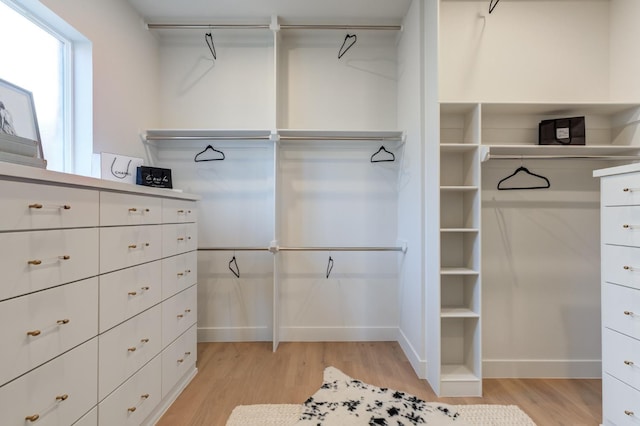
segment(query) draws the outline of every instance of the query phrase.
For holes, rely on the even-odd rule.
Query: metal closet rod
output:
[[[347,247],[341,246],[339,247],[206,247],[198,248],[198,251],[270,251],[274,252],[281,251],[381,251],[404,252],[406,251],[406,247],[391,247],[369,246],[357,246]]]
[[[343,136],[338,135],[334,136],[280,136],[278,140],[285,141],[312,141],[316,140],[321,141],[379,141],[383,142],[402,141],[402,137],[377,137],[355,136]],[[145,136],[146,141],[163,141],[170,140],[193,141],[220,140],[271,140],[270,135],[248,136],[219,136]]]
[[[271,24],[202,24],[168,23],[146,23],[147,29],[192,29],[196,30],[209,29],[271,29]],[[290,29],[306,29],[329,30],[377,30],[398,31],[402,30],[402,26],[396,25],[350,25],[328,24],[324,25],[316,24],[282,24],[278,27],[285,30]]]
[[[167,140],[174,140],[195,141],[218,140],[269,140],[271,136],[267,135],[261,135],[259,136],[145,136],[145,139],[148,141],[160,140],[158,141]]]
[[[618,156],[614,155],[569,155],[571,154],[563,155],[497,155],[489,154],[486,160],[499,159],[515,160],[530,159],[576,159],[599,160],[640,160],[640,156],[636,155],[625,156],[623,155]]]

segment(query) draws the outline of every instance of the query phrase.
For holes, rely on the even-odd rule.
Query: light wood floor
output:
[[[410,392],[427,401],[438,401],[453,404],[490,404],[519,405],[539,426],[586,425],[598,425],[601,420],[601,381],[597,379],[575,380],[553,379],[484,379],[482,398],[436,398],[426,381],[418,379],[398,344],[393,342],[281,343],[277,351],[272,353],[271,343],[198,343],[197,375],[159,422],[157,426],[224,426],[233,408],[238,405],[276,403],[302,403],[319,388],[322,382],[322,374],[325,367],[334,366],[350,376],[371,384]]]

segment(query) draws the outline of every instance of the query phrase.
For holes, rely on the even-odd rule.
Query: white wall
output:
[[[640,57],[637,53],[640,45],[640,26],[638,22],[640,15],[640,2],[636,0],[610,0],[610,27],[611,31],[610,48],[610,75],[611,99],[620,102],[637,102],[640,98]]]
[[[492,14],[488,13],[488,1],[452,1],[443,0],[441,4],[440,23],[440,97],[441,101],[540,101],[588,101],[609,100],[609,2],[600,0],[586,1],[502,1],[497,5]]]
[[[156,127],[158,112],[158,53],[157,40],[144,26],[134,9],[124,0],[40,0],[43,4],[88,38],[93,44],[93,152],[99,153],[103,151],[143,157],[145,151],[138,135],[148,128]],[[77,143],[86,144],[86,139]]]

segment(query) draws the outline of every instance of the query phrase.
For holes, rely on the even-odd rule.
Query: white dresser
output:
[[[3,425],[129,425],[154,424],[196,374],[197,262],[197,197],[174,191],[148,188],[0,163],[0,191],[2,202],[0,225],[0,340],[0,411]]]
[[[602,358],[603,380],[603,425],[640,425],[640,165],[635,164],[594,171],[594,176],[601,177],[602,309]]]

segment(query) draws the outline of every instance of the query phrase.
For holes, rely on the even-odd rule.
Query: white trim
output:
[[[280,341],[307,342],[346,341],[398,341],[398,327],[280,327]]]
[[[273,337],[272,335],[271,327],[198,327],[198,342],[241,342],[264,341],[271,341]]]
[[[404,353],[414,370],[419,379],[426,379],[427,375],[427,363],[425,360],[421,359],[418,353],[412,345],[402,330],[401,328],[398,333],[398,342]]]
[[[484,378],[565,378],[569,379],[590,378],[601,378],[602,371],[600,360],[530,360],[526,359],[512,360],[485,360],[483,362],[483,372]]]
[[[156,408],[145,420],[142,424],[145,425],[155,425],[179,396],[196,375],[198,371],[195,367],[193,369],[186,373],[182,380],[170,391]]]

